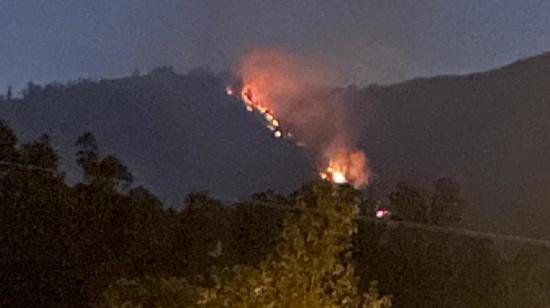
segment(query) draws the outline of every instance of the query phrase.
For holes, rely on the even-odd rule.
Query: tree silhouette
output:
[[[460,186],[456,181],[450,178],[441,178],[434,182],[435,191],[432,196],[429,214],[429,220],[431,224],[442,226],[447,226],[456,224],[461,221],[464,208],[464,202],[460,196]]]
[[[80,149],[77,153],[77,162],[82,168],[84,172],[85,180],[89,182],[93,176],[94,178],[94,165],[96,165],[99,159],[98,147],[96,139],[94,135],[90,132],[86,132],[76,140],[75,145]]]
[[[109,189],[126,189],[133,181],[133,175],[129,170],[119,159],[114,156],[110,155],[103,158],[100,157],[99,151],[96,139],[94,135],[88,132],[79,137],[75,143],[79,150],[77,153],[77,163],[82,167],[85,179],[90,184],[102,186]]]
[[[430,196],[429,191],[405,181],[399,182],[396,186],[395,190],[390,193],[388,197],[391,209],[395,212],[395,218],[403,220],[440,226],[448,226],[457,224],[461,221],[465,203],[460,194],[460,186],[453,178],[444,177],[434,181],[434,189]]]
[[[12,87],[10,86],[8,86],[6,95],[6,99],[9,103],[12,99]]]
[[[390,206],[394,210],[400,219],[422,223],[426,223],[428,218],[428,199],[427,192],[420,188],[410,183],[402,181],[396,185],[396,190],[389,194]]]
[[[21,162],[23,164],[38,167],[44,169],[49,169],[53,171],[57,170],[58,162],[58,157],[54,150],[50,144],[50,137],[47,135],[43,135],[39,140],[23,145],[20,150]]]
[[[167,307],[175,307],[185,305],[189,307],[364,307],[374,308],[390,306],[389,298],[380,296],[374,287],[370,288],[368,293],[362,296],[358,290],[350,252],[352,235],[356,232],[356,220],[359,212],[357,204],[357,193],[350,187],[335,187],[322,181],[304,190],[304,195],[298,194],[296,198],[298,211],[291,213],[285,220],[281,240],[273,251],[259,265],[253,266],[240,265],[226,270],[213,272],[213,286],[208,288],[192,286],[184,279],[130,282],[123,280],[105,292],[105,305],[110,306],[123,306],[134,307],[159,303]],[[184,299],[183,295],[189,296],[196,300]]]
[[[7,126],[1,119],[0,122],[0,161],[9,162],[14,160],[16,156],[16,151],[15,147],[17,143],[17,138],[15,134],[12,129]]]

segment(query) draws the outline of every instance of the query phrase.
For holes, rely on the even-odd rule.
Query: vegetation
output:
[[[115,307],[137,307],[145,303],[149,306],[178,307],[183,303],[187,306],[230,307],[389,307],[390,301],[388,297],[379,297],[375,287],[371,287],[368,293],[361,297],[351,259],[352,236],[357,231],[358,205],[358,198],[353,196],[355,191],[348,187],[338,188],[326,183],[317,183],[296,196],[296,210],[285,221],[280,242],[264,261],[255,266],[238,265],[211,273],[212,286],[206,288],[191,286],[186,279],[168,279],[137,281],[121,281],[106,291],[106,306]]]
[[[202,193],[189,194],[181,209],[166,208],[148,189],[134,185],[132,173],[116,157],[102,153],[93,135],[87,133],[76,139],[76,158],[83,171],[83,181],[69,186],[58,168],[59,159],[47,136],[21,145],[7,124],[0,123],[0,277],[0,307],[78,307],[92,304],[107,306],[175,307],[200,305],[208,307],[231,307],[245,304],[249,307],[277,306],[314,307],[385,307],[391,299],[379,294],[391,294],[392,306],[463,307],[495,307],[507,302],[516,306],[535,307],[546,301],[549,280],[546,251],[524,251],[515,258],[503,258],[488,241],[376,223],[358,219],[358,207],[369,216],[378,201],[348,187],[333,187],[324,183],[313,183],[288,196],[269,192],[252,195],[248,202],[226,205]],[[463,203],[458,185],[449,178],[436,181],[431,191],[403,183],[381,201],[386,200],[399,219],[440,226],[459,225]]]

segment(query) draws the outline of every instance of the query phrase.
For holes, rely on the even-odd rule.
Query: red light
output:
[[[388,209],[384,208],[380,208],[376,210],[376,218],[383,218],[388,216],[389,214],[390,216],[390,211]]]

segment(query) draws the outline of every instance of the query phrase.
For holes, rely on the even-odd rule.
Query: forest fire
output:
[[[262,116],[263,121],[266,127],[273,133],[273,137],[278,138],[282,138],[285,136],[283,132],[280,127],[280,122],[272,113],[268,108],[255,98],[254,94],[249,87],[245,86],[241,91],[241,99],[244,103],[248,112],[255,112]],[[228,86],[226,89],[226,93],[231,96],[234,92],[232,87]],[[288,133],[285,135],[288,137],[292,136]]]
[[[342,184],[347,183],[347,180],[345,175],[342,171],[336,170],[333,168],[329,166],[323,171],[319,174],[322,179],[338,184]]]
[[[248,111],[256,113],[267,128],[271,131],[274,138],[291,138],[296,146],[304,147],[315,160],[326,162],[319,173],[320,178],[336,184],[343,184],[348,183],[358,188],[367,184],[368,180],[367,162],[365,154],[361,151],[354,150],[347,110],[339,97],[321,86],[324,82],[322,75],[316,70],[299,64],[288,54],[279,50],[266,49],[253,51],[243,57],[239,66],[238,73],[242,87],[227,86],[226,91],[228,95],[237,96],[244,104]],[[290,132],[297,133],[293,136]]]
[[[361,151],[351,151],[344,148],[340,148],[335,151],[331,151],[326,155],[329,160],[328,166],[324,170],[319,173],[320,177],[334,183],[339,184],[349,183],[356,187],[361,187],[368,184],[368,176],[365,171],[366,167],[366,155]]]

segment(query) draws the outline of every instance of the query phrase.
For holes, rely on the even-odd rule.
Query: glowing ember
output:
[[[360,188],[368,183],[368,176],[365,171],[366,161],[366,157],[362,151],[351,151],[345,148],[340,147],[329,151],[326,155],[329,159],[329,164],[320,174],[321,178],[337,184],[351,183],[355,188]]]
[[[258,114],[263,115],[263,120],[265,123],[265,125],[269,130],[273,132],[273,136],[278,139],[284,137],[285,135],[280,128],[280,122],[269,109],[258,101],[254,93],[250,87],[246,86],[241,90],[241,98],[244,103],[248,112],[257,112]],[[233,94],[233,90],[230,86],[226,86],[226,91],[229,95]],[[290,137],[291,133],[287,133],[286,136]]]
[[[232,96],[234,94],[233,90],[229,85],[228,87],[227,85],[226,90],[227,95]]]

